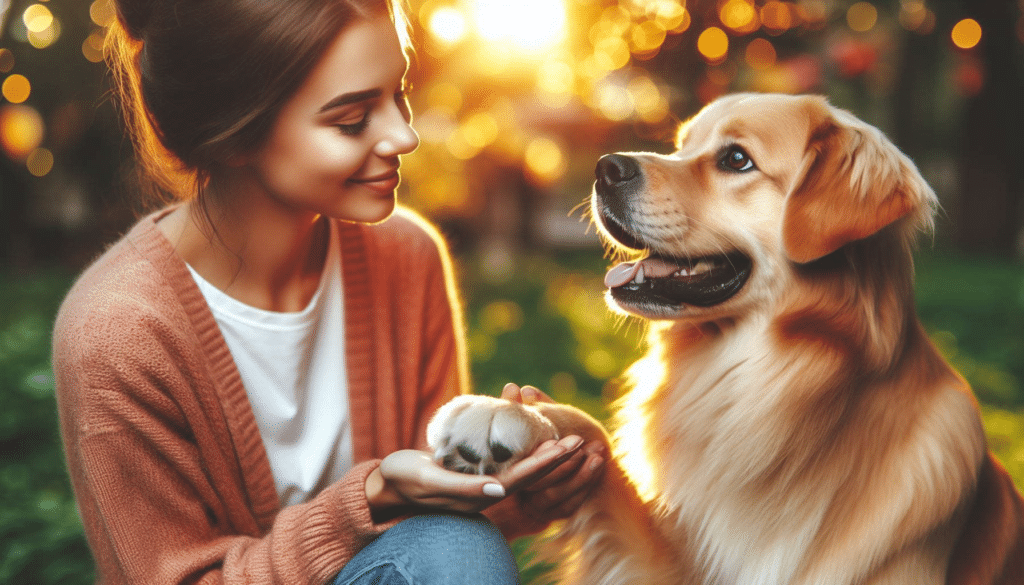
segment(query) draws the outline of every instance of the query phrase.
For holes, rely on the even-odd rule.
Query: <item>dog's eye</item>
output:
[[[747,172],[755,169],[754,163],[745,150],[738,146],[730,146],[725,152],[720,160],[720,165],[723,169],[738,172]]]

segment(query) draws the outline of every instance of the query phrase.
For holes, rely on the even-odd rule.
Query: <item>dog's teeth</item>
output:
[[[643,284],[645,275],[643,266],[641,265],[634,278],[633,282],[637,284]]]
[[[712,263],[705,261],[701,261],[692,267],[690,271],[691,274],[696,274],[710,271],[713,267]]]

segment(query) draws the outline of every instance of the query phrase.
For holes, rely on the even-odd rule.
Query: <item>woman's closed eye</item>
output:
[[[371,120],[372,109],[368,108],[358,116],[353,116],[347,117],[353,121],[340,121],[334,125],[346,136],[357,136],[366,130]],[[394,100],[406,122],[411,121],[411,110],[405,90],[394,93]]]
[[[348,116],[334,125],[346,136],[358,136],[368,127],[370,120],[370,109],[364,109],[357,115]]]

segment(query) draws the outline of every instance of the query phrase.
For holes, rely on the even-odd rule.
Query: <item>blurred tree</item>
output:
[[[1024,90],[1022,75],[1021,19],[1019,5],[1009,0],[970,0],[963,3],[964,13],[973,17],[981,25],[982,37],[974,51],[958,55],[957,80],[961,88],[969,96],[965,105],[956,150],[958,158],[959,186],[955,215],[957,223],[956,241],[966,251],[996,253],[1002,255],[1019,254],[1024,223]]]

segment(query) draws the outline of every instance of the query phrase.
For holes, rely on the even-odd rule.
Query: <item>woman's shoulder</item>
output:
[[[99,256],[78,278],[63,301],[54,326],[54,347],[73,339],[75,353],[87,352],[92,347],[112,348],[139,342],[138,335],[148,329],[162,328],[184,316],[181,300],[171,281],[187,271],[174,254],[168,243],[162,241],[152,217],[147,217],[135,225],[131,230]]]

